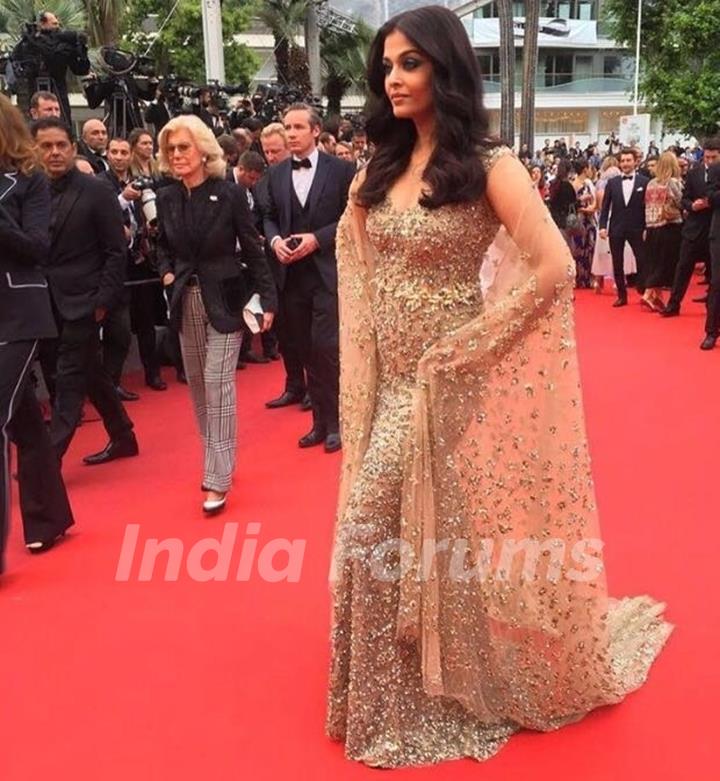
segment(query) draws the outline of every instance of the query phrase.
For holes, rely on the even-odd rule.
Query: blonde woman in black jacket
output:
[[[161,169],[168,171],[179,181],[158,191],[158,266],[164,285],[170,288],[170,322],[179,332],[184,365],[205,450],[203,488],[207,492],[203,507],[205,513],[216,513],[224,508],[235,464],[236,444],[236,406],[235,373],[241,341],[243,309],[249,297],[241,262],[249,267],[264,310],[263,330],[270,329],[277,306],[275,288],[244,192],[239,186],[225,180],[226,167],[221,149],[209,128],[195,116],[180,116],[170,121],[162,130],[159,139]]]

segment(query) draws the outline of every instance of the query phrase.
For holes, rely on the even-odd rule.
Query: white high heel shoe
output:
[[[209,515],[220,513],[224,509],[226,502],[227,494],[223,494],[221,498],[215,499],[206,499],[203,503],[203,512]]]

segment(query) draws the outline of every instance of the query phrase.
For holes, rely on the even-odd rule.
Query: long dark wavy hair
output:
[[[412,120],[395,118],[392,106],[386,94],[383,61],[385,39],[391,32],[400,31],[432,62],[432,88],[436,119],[437,146],[422,176],[431,193],[422,197],[419,204],[432,209],[450,203],[468,202],[480,198],[486,189],[486,174],[479,153],[499,143],[489,137],[489,115],[484,106],[481,71],[464,26],[454,13],[440,6],[427,6],[396,15],[380,28],[371,46],[368,58],[367,75],[370,95],[366,109],[368,138],[376,145],[376,151],[367,168],[366,178],[359,191],[359,202],[368,207],[382,202],[394,181],[407,169],[417,136]]]

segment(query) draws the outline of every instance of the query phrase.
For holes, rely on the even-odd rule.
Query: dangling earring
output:
[[[205,155],[203,158],[202,156],[202,161],[204,165],[207,164],[208,159]]]

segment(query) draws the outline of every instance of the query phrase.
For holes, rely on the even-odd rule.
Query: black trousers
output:
[[[285,391],[298,396],[304,396],[307,390],[305,371],[300,345],[295,333],[288,323],[288,316],[285,290],[278,290],[278,311],[274,320],[274,326],[277,336],[279,350],[281,354],[286,376],[285,385]]]
[[[120,385],[123,368],[129,352],[132,338],[129,301],[120,304],[108,312],[102,326],[102,344],[103,364],[115,386]]]
[[[0,480],[0,573],[4,568],[4,551],[9,523],[10,485],[9,440],[17,445],[19,493],[25,543],[51,541],[73,524],[73,518],[60,469],[60,463],[52,446],[32,385],[29,381],[30,366],[36,345],[36,341],[24,341],[0,345]]]
[[[132,430],[133,425],[118,397],[112,380],[100,357],[99,326],[90,315],[80,320],[61,322],[56,375],[56,387],[51,426],[51,440],[60,458],[65,454],[80,421],[84,399],[86,394],[101,416],[110,440],[120,439]]]
[[[707,315],[705,329],[707,334],[716,337],[720,336],[720,240],[715,240],[711,247],[711,261],[710,284],[708,293],[707,310]]]
[[[609,243],[613,264],[613,274],[619,298],[627,298],[627,287],[624,269],[624,250],[626,242],[630,244],[636,259],[637,267],[636,286],[639,292],[644,292],[646,271],[645,266],[644,244],[641,231],[635,231],[624,234],[609,235]]]
[[[152,282],[130,285],[130,328],[136,334],[140,358],[147,378],[159,375],[160,371],[160,364],[157,346],[157,339],[155,326],[158,319],[158,308],[163,305],[160,285]]]
[[[709,242],[706,233],[694,240],[683,238],[681,243],[679,259],[674,278],[672,291],[666,307],[672,309],[679,309],[688,289],[696,263],[703,260],[706,264],[706,270],[710,268],[710,261]]]
[[[338,397],[339,393],[339,348],[337,291],[332,291],[327,288],[311,260],[289,267],[284,292],[284,301],[287,327],[297,341],[301,360],[306,372],[308,390],[312,402],[314,425],[328,433],[337,433],[339,429]]]

